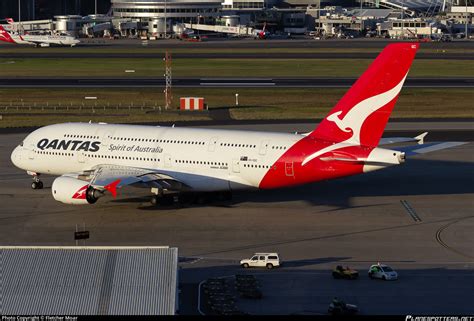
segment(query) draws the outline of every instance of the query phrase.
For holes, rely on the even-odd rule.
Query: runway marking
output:
[[[273,83],[238,83],[240,82],[234,83],[202,83],[201,81],[200,86],[214,86],[218,87],[235,86],[243,87],[252,86],[274,86],[277,84]]]
[[[204,280],[200,282],[198,286],[198,312],[202,315],[204,316],[206,314],[202,312],[201,307],[201,290],[202,284],[206,282],[206,280]]]
[[[248,78],[236,78],[230,77],[228,78],[201,78],[199,79],[203,82],[208,81],[234,81],[238,80],[247,81],[250,79]],[[271,78],[251,78],[252,80],[257,81],[265,81],[270,82],[274,80]]]
[[[412,217],[415,222],[420,222],[422,221],[420,217],[419,217],[415,211],[406,200],[402,200],[400,201],[408,213]]]
[[[441,236],[444,230],[446,229],[453,224],[457,223],[465,219],[473,218],[472,216],[470,217],[464,218],[454,221],[448,223],[438,229],[435,236],[436,240],[441,246],[450,251],[467,258],[473,259],[474,257],[474,256],[469,255],[462,252],[450,246],[445,243]]]

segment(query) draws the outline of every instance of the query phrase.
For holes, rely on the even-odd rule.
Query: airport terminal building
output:
[[[165,18],[165,17],[177,22],[196,22],[200,19],[205,21],[214,18],[218,15],[221,8],[222,0],[163,0],[159,1],[153,0],[112,0],[112,6],[113,16],[120,18],[143,19]]]

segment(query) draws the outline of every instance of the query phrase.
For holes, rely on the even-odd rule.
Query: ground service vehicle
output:
[[[352,304],[348,304],[341,300],[336,297],[335,297],[328,307],[328,313],[331,315],[353,315],[358,314],[359,310],[357,306]]]
[[[398,278],[398,273],[391,268],[390,266],[378,263],[371,266],[368,272],[368,276],[372,279],[393,280],[397,280]]]
[[[265,267],[269,269],[280,266],[280,262],[279,258],[278,253],[256,253],[249,259],[244,259],[240,261],[240,265],[245,268],[254,267]]]
[[[351,269],[348,267],[344,267],[340,265],[338,265],[332,272],[332,276],[336,279],[356,279],[360,276],[359,275],[358,271]]]

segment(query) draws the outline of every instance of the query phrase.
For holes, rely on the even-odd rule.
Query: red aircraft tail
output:
[[[329,114],[310,135],[314,137],[336,142],[345,142],[366,146],[377,146],[379,142],[407,75],[419,45],[415,43],[395,43],[387,46],[330,112]]]
[[[0,25],[0,41],[12,43],[16,43],[9,33],[4,29],[2,25]]]

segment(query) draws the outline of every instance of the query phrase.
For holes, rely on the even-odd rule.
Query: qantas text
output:
[[[37,144],[37,148],[41,150],[49,149],[60,150],[82,151],[93,152],[97,152],[100,148],[100,141],[93,141],[71,140],[60,140],[56,139],[52,140],[45,139],[41,139]]]

